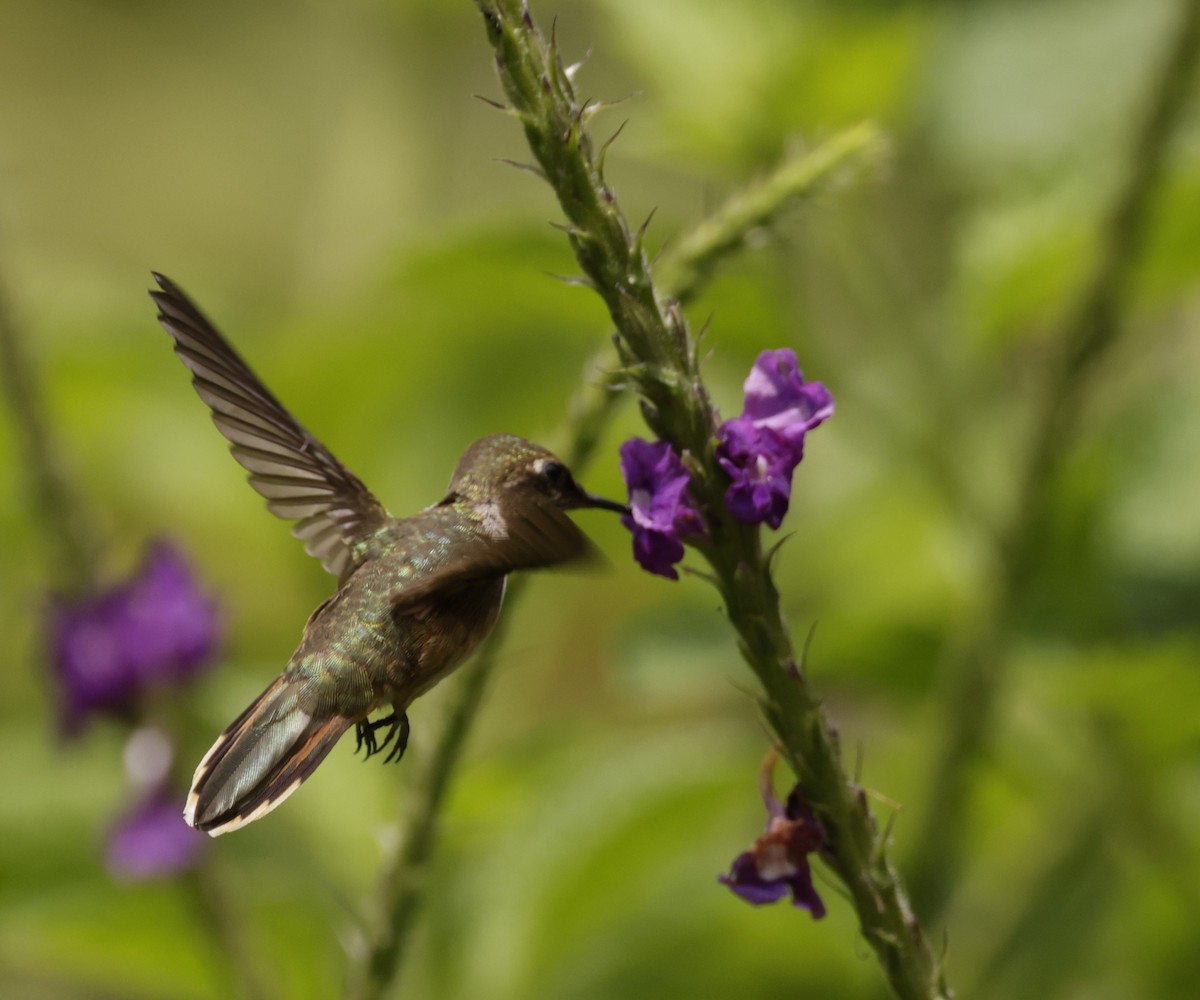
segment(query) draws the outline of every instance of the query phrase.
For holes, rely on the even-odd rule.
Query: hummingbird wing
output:
[[[193,386],[212,412],[213,421],[230,443],[234,458],[249,472],[249,482],[267,501],[267,508],[281,518],[299,521],[292,533],[305,542],[306,551],[320,560],[327,571],[342,579],[361,561],[370,537],[388,519],[387,511],[358,478],[352,473],[277,400],[208,320],[174,283],[156,272],[153,276],[161,290],[149,292],[159,310],[158,321],[175,340],[175,352],[192,373]]]
[[[516,570],[534,569],[597,557],[596,551],[585,535],[563,510],[549,502],[523,504],[520,510],[502,515],[498,507],[485,507],[476,511],[477,527],[471,531],[454,536],[444,548],[435,572],[414,575],[402,582],[391,594],[392,609],[401,613],[421,610],[429,601],[461,584],[485,578],[503,576]],[[440,506],[425,513],[434,517],[444,508]],[[416,517],[402,523],[417,528]],[[481,544],[480,529],[487,540]]]

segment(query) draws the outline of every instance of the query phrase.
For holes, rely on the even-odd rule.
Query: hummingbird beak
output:
[[[596,508],[608,510],[627,515],[631,512],[628,505],[592,494],[586,491],[580,490],[584,502],[583,506],[591,508]]]

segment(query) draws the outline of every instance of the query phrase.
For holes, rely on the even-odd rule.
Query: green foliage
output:
[[[192,292],[285,402],[398,513],[436,500],[464,444],[503,429],[560,446],[563,410],[610,328],[598,298],[552,279],[575,268],[544,186],[492,158],[528,158],[513,123],[469,95],[500,96],[472,4],[89,4],[9,3],[0,50],[0,281],[24,332],[68,467],[107,538],[106,571],[126,569],[145,536],[165,531],[188,545],[229,609],[228,659],[179,709],[189,763],[283,662],[330,581],[248,491],[168,347],[143,292],[155,267]],[[777,577],[795,637],[818,625],[807,667],[863,784],[901,806],[892,835],[903,872],[931,800],[931,768],[949,725],[947,663],[990,610],[996,531],[1010,519],[1037,386],[1091,267],[1132,134],[1177,12],[1166,0],[962,4],[604,1],[534,9],[558,34],[585,97],[632,100],[594,120],[598,136],[630,122],[608,153],[606,172],[635,220],[657,206],[648,241],[669,246],[736,186],[767,171],[799,131],[809,144],[869,116],[887,129],[893,153],[880,176],[855,177],[780,220],[721,270],[689,312],[694,328],[710,316],[703,367],[722,412],[737,412],[743,375],[763,346],[794,346],[807,374],[831,386],[839,408],[800,466]],[[926,921],[931,940],[948,942],[949,977],[964,996],[1182,998],[1194,992],[1200,890],[1197,655],[1200,588],[1196,206],[1200,183],[1194,115],[1170,150],[1120,343],[1090,380],[1077,445],[1054,471],[1045,543],[1005,636],[1005,667],[985,751],[970,763],[962,865],[944,909]],[[406,997],[879,996],[880,984],[847,905],[817,872],[831,918],[745,906],[714,881],[764,822],[753,779],[766,739],[711,589],[685,577],[674,587],[637,571],[620,528],[580,516],[612,564],[599,574],[532,579],[443,820],[430,900],[401,982]],[[27,507],[14,435],[0,419],[0,622],[9,640],[0,707],[0,993],[17,997],[227,997],[228,973],[181,886],[114,886],[99,862],[103,833],[124,802],[120,731],[99,724],[76,745],[56,746],[36,624],[44,589],[57,581]],[[411,769],[427,755],[456,676],[414,708],[412,762],[365,767],[341,746],[300,794],[267,820],[216,842],[215,877],[245,938],[282,998],[336,996]],[[617,493],[616,444],[640,427],[632,409],[619,414],[585,480],[592,490]]]

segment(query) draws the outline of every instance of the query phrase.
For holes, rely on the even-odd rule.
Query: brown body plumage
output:
[[[369,756],[396,740],[388,759],[398,759],[407,743],[407,706],[461,663],[491,630],[499,614],[508,572],[576,560],[588,550],[588,542],[564,511],[581,507],[626,508],[582,491],[563,464],[546,450],[514,435],[494,435],[471,444],[458,463],[446,496],[437,504],[404,520],[392,517],[357,478],[290,415],[174,283],[156,274],[159,320],[176,341],[176,352],[193,373],[193,383],[256,489],[276,515],[298,521],[293,531],[339,580],[339,589],[309,617],[301,642],[282,674],[223,732],[197,768],[184,813],[189,823],[214,835],[235,829],[273,809],[307,778],[351,725]],[[368,717],[386,707],[390,714],[374,722]]]

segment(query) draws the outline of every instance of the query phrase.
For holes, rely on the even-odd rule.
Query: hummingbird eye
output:
[[[540,472],[543,478],[556,490],[561,490],[572,484],[572,478],[570,473],[562,463],[555,461],[547,461],[542,465]]]
[[[555,459],[545,458],[539,458],[532,465],[532,470],[540,481],[542,487],[551,495],[559,499],[571,496],[578,491],[571,473],[564,464]]]

